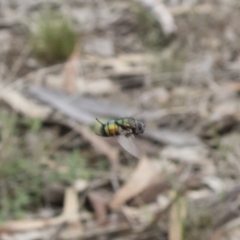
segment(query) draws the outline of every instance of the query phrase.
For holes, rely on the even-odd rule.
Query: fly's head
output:
[[[145,129],[145,125],[142,121],[136,120],[135,121],[135,126],[136,126],[134,130],[133,131],[134,134],[136,135],[144,133]]]

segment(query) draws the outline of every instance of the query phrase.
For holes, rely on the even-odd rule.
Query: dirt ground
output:
[[[130,239],[193,240],[234,240],[240,238],[240,91],[240,14],[240,2],[236,0],[130,0],[72,0],[66,1],[0,0],[0,240],[70,239],[103,239],[126,240]],[[110,120],[115,120],[116,130],[125,127],[116,123],[118,118],[132,118],[145,123],[145,132],[134,137],[102,137],[101,125],[96,119],[105,124]],[[130,131],[136,130],[136,125],[130,125]]]

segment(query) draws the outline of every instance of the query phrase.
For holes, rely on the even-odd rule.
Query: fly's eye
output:
[[[145,127],[144,123],[140,122],[138,122],[137,126],[139,133],[143,133],[145,129]]]

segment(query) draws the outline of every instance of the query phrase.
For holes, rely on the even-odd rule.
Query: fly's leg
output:
[[[128,129],[126,132],[125,136],[128,138],[132,136],[134,137],[133,133],[131,129]]]
[[[96,119],[101,125],[105,125],[97,118]]]

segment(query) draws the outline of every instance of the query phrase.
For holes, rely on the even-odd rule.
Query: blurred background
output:
[[[235,0],[37,0],[0,0],[0,240],[78,239],[151,240],[233,240],[240,239],[240,46],[240,2]],[[115,137],[104,138],[95,134],[101,126],[94,118],[99,118],[103,123],[122,117],[132,117],[143,120],[147,128],[143,134],[134,138],[140,158],[133,157],[131,143],[125,148],[120,145]]]

